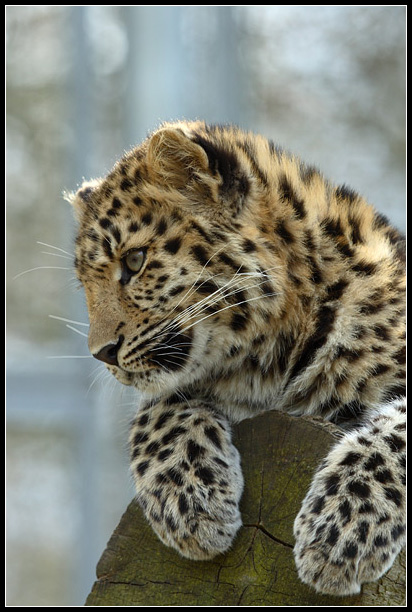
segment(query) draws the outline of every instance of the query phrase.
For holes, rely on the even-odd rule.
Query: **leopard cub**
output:
[[[362,583],[378,579],[391,565],[405,541],[405,296],[404,238],[354,190],[329,183],[315,168],[304,164],[266,139],[231,126],[210,126],[201,121],[163,124],[139,146],[128,152],[105,178],[85,182],[71,199],[79,225],[74,265],[86,295],[90,321],[89,349],[121,383],[134,386],[143,398],[130,430],[130,453],[137,498],[150,524],[163,542],[190,559],[208,559],[229,549],[241,524],[239,503],[243,488],[239,454],[231,440],[230,424],[272,409],[296,415],[316,415],[343,425],[342,437],[317,470],[295,522],[295,560],[300,579],[322,593],[345,595],[359,592]]]

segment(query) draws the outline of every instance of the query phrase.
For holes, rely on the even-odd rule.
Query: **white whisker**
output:
[[[63,258],[69,260],[73,260],[72,256],[62,255],[64,254],[50,252],[42,251],[40,252],[43,254],[44,254],[53,256]]]
[[[277,295],[276,293],[270,293],[240,301],[234,304],[230,304],[191,323],[196,316],[202,315],[208,307],[217,304],[220,299],[225,303],[227,299],[231,296],[244,291],[249,291],[271,281],[268,271],[278,268],[278,266],[254,272],[239,272],[241,265],[237,271],[222,287],[218,287],[214,292],[189,306],[173,319],[160,331],[152,339],[153,342],[160,341],[161,346],[158,348],[166,348],[166,346],[161,344],[161,339],[162,335],[174,330],[178,326],[190,324],[182,329],[177,329],[175,334],[179,334],[198,323],[227,309],[235,307],[248,302]],[[190,287],[178,304],[180,304],[184,298],[188,298],[196,290],[195,285],[199,280],[201,273]],[[221,276],[221,272],[203,281],[200,286],[218,276]],[[248,281],[259,277],[259,282],[250,284]],[[206,266],[204,266],[201,272],[203,272]],[[176,309],[176,305],[171,312]],[[219,252],[218,250],[212,257]],[[159,350],[155,348],[153,350]]]
[[[167,356],[167,357],[171,356],[182,357],[182,354],[178,352],[170,351],[166,352],[157,352],[157,357]]]
[[[66,324],[66,327],[71,330],[82,336],[87,338],[89,334],[82,332],[74,327],[68,324]]]
[[[37,266],[37,267],[27,270],[24,271],[20,273],[13,277],[13,281],[20,277],[28,273],[39,270],[50,269],[72,271],[72,267],[68,267],[50,266]]]
[[[188,307],[173,320],[165,329],[166,330],[176,325],[176,323],[180,323],[184,318],[191,318],[196,311],[200,311],[206,307],[209,302],[213,302],[216,294],[223,293],[233,281],[235,283],[235,279],[231,278],[226,284],[219,288],[219,287],[211,294],[206,296],[192,305]],[[208,279],[203,282],[201,286],[206,282],[210,279]],[[188,295],[190,290],[185,294]],[[191,288],[192,290],[194,285],[193,284]],[[198,279],[194,282],[196,283]]]
[[[195,292],[195,286],[199,279],[200,279],[203,272],[212,259],[221,251],[223,250],[224,246],[223,246],[215,252],[208,260],[204,265],[198,275],[196,279],[191,286],[167,315],[168,318],[183,301],[191,296],[191,292]],[[166,319],[166,316],[159,322],[160,323]],[[212,278],[215,276],[219,276],[221,273],[212,276]]]
[[[63,317],[58,316],[49,314],[48,316],[53,319],[76,325],[85,326],[89,327],[89,323],[86,323],[68,319]]]
[[[96,382],[104,379],[107,375],[111,378],[111,374],[109,372],[106,368],[102,367],[102,363],[101,365],[97,367],[97,371],[87,391],[86,395],[88,395],[92,388],[95,384]]]
[[[177,395],[187,403],[189,403],[189,399],[187,398],[181,390],[177,389],[175,391],[176,396]]]
[[[277,295],[277,293],[271,293],[263,295],[248,299],[225,307],[200,319],[200,320],[195,321],[190,325],[184,328],[180,333],[183,333],[195,325],[225,310],[247,303],[257,300]]]
[[[258,287],[267,282],[266,277],[263,281],[251,285],[241,286],[241,285],[228,293],[225,292],[230,288],[229,286],[234,283],[238,279],[234,277],[223,286],[213,293],[207,296],[192,306],[189,307],[175,319],[175,322],[179,321],[181,323],[184,318],[189,319],[199,312],[204,311],[209,304],[216,303],[215,296],[220,293],[223,300],[226,301],[227,298],[238,293]],[[243,301],[227,307],[226,308],[235,306],[246,302]],[[259,298],[267,297],[273,294],[266,294],[263,296],[258,296]],[[210,316],[225,309],[224,307],[215,313],[211,313]],[[257,298],[250,298],[245,301],[249,301]],[[245,278],[240,280],[246,280]]]
[[[72,258],[72,256],[70,253],[59,247],[57,247],[53,245],[39,241],[36,241],[37,243],[43,246],[45,246],[49,248],[52,248],[59,251]]]
[[[164,370],[165,372],[170,373],[170,371],[167,367],[167,366],[155,360],[151,360],[151,362],[157,364],[160,368]],[[187,367],[183,366],[179,369],[181,369],[181,371],[188,372]]]
[[[47,356],[48,359],[90,359],[94,357],[91,355],[57,355],[55,356]]]

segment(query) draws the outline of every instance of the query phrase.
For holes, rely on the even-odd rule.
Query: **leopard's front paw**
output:
[[[142,493],[138,498],[153,529],[164,544],[175,549],[185,557],[195,560],[207,560],[227,551],[230,547],[236,534],[242,523],[238,505],[235,499],[227,497],[227,489],[224,493],[224,499],[218,496],[212,502],[200,483],[194,482],[177,495],[165,489],[159,497],[158,503],[153,503],[149,496]]]
[[[348,435],[332,450],[316,474],[294,525],[296,543],[294,551],[296,564],[300,578],[319,592],[336,595],[349,595],[359,593],[362,583],[376,580],[388,570],[405,543],[404,454],[404,424],[397,418],[388,418],[381,415],[359,431]]]
[[[229,548],[241,524],[240,510],[238,506],[243,487],[243,482],[238,451],[231,443],[229,427],[225,421],[204,408],[184,404],[180,406],[158,405],[140,415],[136,420],[131,432],[132,466],[136,487],[137,499],[152,527],[163,543],[176,549],[184,556],[196,560],[209,559]]]
[[[377,580],[391,567],[403,544],[404,525],[400,523],[389,528],[389,535],[386,529],[377,529],[361,517],[345,530],[339,527],[339,521],[330,520],[318,521],[314,525],[311,518],[307,519],[304,514],[297,517],[295,525],[296,543],[294,551],[296,564],[301,580],[321,593],[341,596],[359,593],[363,583]]]

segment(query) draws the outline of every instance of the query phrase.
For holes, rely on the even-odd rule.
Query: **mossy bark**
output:
[[[185,559],[159,541],[147,523],[137,503],[130,504],[113,534],[97,566],[97,579],[85,604],[92,606],[167,606],[269,605],[276,606],[386,606],[403,605],[405,601],[405,555],[401,554],[390,571],[378,582],[365,585],[359,595],[348,597],[336,597],[319,595],[300,581],[296,572],[293,556],[293,522],[310,483],[314,470],[335,440],[335,428],[315,419],[297,418],[272,412],[241,423],[234,428],[234,441],[241,454],[245,485],[241,506],[243,524],[230,551],[210,561],[197,562]]]

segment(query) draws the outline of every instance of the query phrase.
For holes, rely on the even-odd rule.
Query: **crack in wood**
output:
[[[245,524],[242,526],[247,527],[252,527],[260,530],[268,537],[274,541],[288,548],[292,549],[295,547],[294,546],[278,538],[272,534],[264,527],[261,524],[258,523],[254,524]]]

